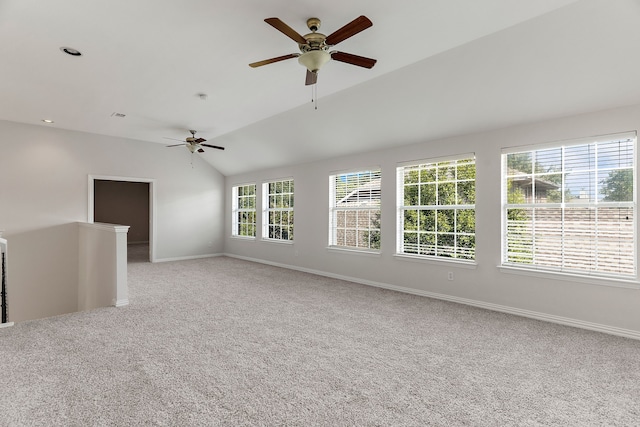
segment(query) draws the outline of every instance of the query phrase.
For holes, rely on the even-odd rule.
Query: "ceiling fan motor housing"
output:
[[[325,44],[326,35],[316,32],[320,26],[320,20],[317,18],[311,18],[307,21],[307,25],[312,32],[303,36],[307,43],[298,45],[302,54],[298,58],[298,62],[310,71],[315,73],[327,62],[332,58],[328,51],[329,46]]]

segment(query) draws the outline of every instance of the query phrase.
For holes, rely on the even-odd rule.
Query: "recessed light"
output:
[[[60,47],[60,50],[70,55],[75,56],[80,56],[82,55],[81,52],[75,49],[68,47]]]
[[[42,122],[49,124],[53,124],[54,122],[53,120],[47,119],[43,119]]]

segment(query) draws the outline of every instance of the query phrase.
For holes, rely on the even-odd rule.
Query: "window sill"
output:
[[[326,248],[328,252],[340,253],[344,254],[346,253],[356,255],[374,257],[380,257],[381,253],[368,250],[362,250],[356,249],[346,248],[335,246],[330,246]]]
[[[240,236],[232,235],[231,238],[232,239],[238,240],[251,242],[255,242],[257,238],[253,237],[245,236]]]
[[[293,245],[295,241],[291,240],[272,239],[268,238],[263,238],[259,241],[266,243],[275,244],[289,245]]]
[[[476,269],[477,265],[475,261],[468,260],[464,260],[449,258],[444,258],[421,256],[416,256],[404,254],[399,254],[397,253],[393,255],[397,260],[405,261],[423,263],[439,265],[445,265],[450,266],[455,265],[455,267],[466,269]]]
[[[578,282],[595,285],[640,290],[640,282],[634,279],[614,278],[600,276],[584,275],[563,272],[559,272],[540,269],[530,269],[521,267],[506,265],[499,265],[498,268],[502,273],[520,275],[575,282]]]

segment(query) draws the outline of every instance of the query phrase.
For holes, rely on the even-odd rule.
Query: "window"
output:
[[[246,185],[234,186],[232,190],[233,194],[232,207],[233,220],[232,227],[232,235],[243,237],[255,237],[256,233],[256,184],[248,184]]]
[[[286,241],[292,241],[294,235],[293,231],[294,219],[294,183],[293,179],[284,180],[269,182],[263,184],[264,209],[263,214],[263,238]]]
[[[636,278],[635,193],[635,156],[636,136],[634,132],[530,148],[503,151],[503,265],[533,269],[624,278]]]
[[[339,174],[330,176],[330,205],[329,242],[330,246],[376,251],[380,249],[380,224],[381,170],[377,169],[350,173]]]
[[[398,226],[397,253],[405,255],[447,258],[470,261],[475,259],[475,181],[476,177],[475,156],[471,154],[455,158],[407,164],[397,168],[398,180]]]

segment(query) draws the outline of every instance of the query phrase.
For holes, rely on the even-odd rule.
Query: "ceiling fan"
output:
[[[179,144],[168,145],[167,147],[186,146],[191,153],[198,152],[202,153],[205,151],[202,147],[214,148],[215,149],[224,150],[224,147],[211,145],[203,143],[207,140],[203,138],[195,138],[196,130],[189,130],[192,136],[191,137],[187,137],[183,143]],[[177,139],[164,137],[167,139],[172,139],[178,141]]]
[[[278,18],[270,18],[264,19],[267,23],[287,36],[297,43],[301,53],[290,54],[248,64],[253,68],[297,57],[299,63],[307,68],[305,85],[316,85],[318,71],[325,63],[332,59],[337,61],[371,69],[378,60],[337,51],[328,51],[331,47],[347,39],[372,26],[372,22],[366,16],[360,16],[327,36],[316,31],[320,28],[321,21],[317,18],[311,18],[306,21],[311,33],[302,36]]]

